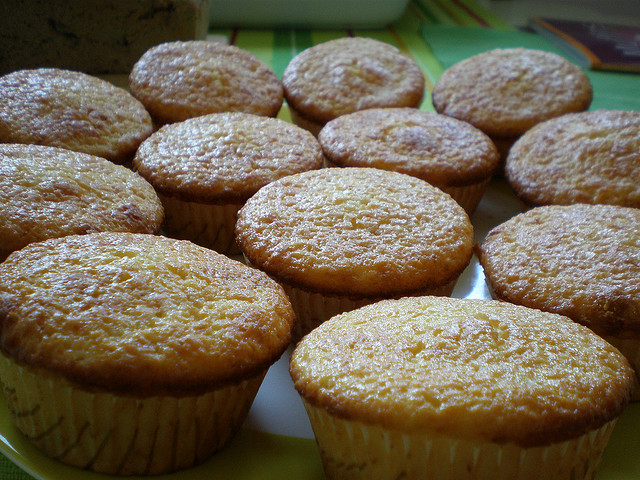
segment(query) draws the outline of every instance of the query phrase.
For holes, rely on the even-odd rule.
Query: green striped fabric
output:
[[[431,93],[433,85],[442,72],[442,66],[420,34],[420,27],[423,23],[512,29],[509,25],[490,11],[482,7],[473,0],[411,0],[405,13],[397,22],[380,29],[355,30],[337,29],[333,30],[287,29],[236,29],[212,30],[211,34],[225,36],[232,44],[252,52],[268,65],[280,78],[287,65],[296,54],[309,47],[329,40],[351,35],[365,36],[377,39],[394,45],[413,57],[425,73],[425,97],[422,105],[422,109],[433,110],[431,103]],[[289,119],[289,114],[285,104],[280,116]]]

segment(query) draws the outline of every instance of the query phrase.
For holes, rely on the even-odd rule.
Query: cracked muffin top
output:
[[[141,233],[158,233],[163,219],[163,208],[153,187],[140,176],[125,167],[96,156],[55,147],[17,144],[1,144],[0,149],[0,258],[30,243],[54,237],[105,231],[123,231]]]
[[[633,384],[633,373],[628,363],[618,350],[587,328],[563,316],[498,301],[427,296],[383,301],[333,317],[305,336],[296,346],[290,359],[290,372],[296,389],[306,401],[345,419],[381,426],[406,433],[427,432],[458,438],[513,444],[529,447],[568,440],[600,427],[618,416],[628,403]]]
[[[443,286],[455,280],[468,264],[472,255],[473,228],[465,211],[446,193],[422,180],[405,174],[377,169],[352,167],[348,168],[326,168],[288,176],[266,185],[250,198],[239,212],[236,227],[236,241],[251,264],[288,284],[310,291],[341,295],[362,297],[395,296]]]
[[[520,135],[537,123],[565,113],[583,111],[589,107],[593,95],[591,83],[582,69],[564,58],[551,52],[522,48],[489,50],[456,63],[444,71],[435,84],[432,95],[433,104],[437,112],[469,122],[493,138],[512,138]]]
[[[127,91],[99,78],[79,72],[52,68],[41,68],[16,71],[0,77],[0,142],[49,145],[87,153],[106,158],[116,163],[126,163],[130,161],[141,141],[153,132],[152,120],[144,106]]]
[[[283,81],[285,97],[290,106],[306,119],[321,124],[346,113],[373,107],[419,107],[424,91],[424,75],[414,60],[393,45],[366,37],[346,37],[321,43],[304,50],[291,60],[283,74]]]
[[[141,145],[134,159],[134,166],[160,193],[186,201],[215,204],[242,203],[266,184],[284,176],[321,167],[323,163],[322,150],[316,139],[307,131],[281,119],[261,116],[240,112],[228,112],[205,115],[162,127]]]
[[[177,122],[193,117],[216,112],[239,111],[268,116],[276,116],[281,107],[283,99],[283,87],[278,77],[268,66],[252,53],[232,45],[202,40],[164,42],[147,50],[134,65],[129,77],[129,88],[133,95],[143,103],[157,123],[161,124]]]
[[[102,388],[112,392],[133,392],[143,396],[196,394],[255,376],[278,359],[289,344],[294,317],[291,305],[282,288],[265,274],[220,254],[192,243],[155,235],[110,232],[59,238],[32,244],[10,255],[0,266],[0,349],[13,360],[60,375],[84,388]]]
[[[640,208],[640,111],[607,110],[601,109],[592,111],[568,114],[542,122],[524,134],[510,149],[505,165],[505,175],[514,191],[525,204],[532,206],[555,204],[590,203],[601,203]]]

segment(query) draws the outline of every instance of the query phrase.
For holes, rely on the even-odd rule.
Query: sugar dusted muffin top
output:
[[[236,225],[236,239],[242,251],[252,264],[286,283],[305,289],[330,294],[371,297],[401,295],[444,285],[456,279],[470,261],[473,238],[473,229],[466,213],[450,196],[420,179],[399,173],[370,168],[326,168],[284,177],[264,187],[251,197],[240,211]]]
[[[421,69],[411,58],[392,45],[374,39],[362,37],[346,37],[321,43],[302,51],[289,63],[283,74],[283,81],[285,96],[289,105],[307,119],[319,123],[324,123],[343,114],[366,108],[379,107],[418,107],[424,94],[424,79]]]
[[[522,201],[531,206],[554,204],[589,203],[603,203],[640,208],[640,112],[617,110],[596,110],[564,115],[541,123],[524,134],[511,148],[505,166],[505,174],[511,186]]]
[[[527,447],[569,440],[601,426],[618,416],[629,400],[633,375],[628,363],[616,349],[588,329],[565,317],[497,301],[458,299],[446,297],[409,297],[399,300],[387,300],[339,315],[323,323],[298,343],[290,359],[290,372],[297,390],[305,400],[346,419],[377,425],[407,433],[425,431],[453,437],[514,444]]]
[[[411,108],[372,108],[341,116],[331,121],[321,130],[318,139],[328,160],[337,166],[349,166],[370,167],[396,171],[418,177],[438,186],[462,186],[479,182],[491,177],[498,168],[499,160],[497,150],[489,138],[482,132],[469,124],[447,116]]]
[[[37,144],[55,146],[100,156],[118,163],[130,161],[140,142],[152,133],[153,129],[151,118],[144,106],[124,89],[115,86],[106,81],[80,72],[50,68],[19,70],[0,77],[0,142]]]
[[[581,68],[558,55],[540,50],[519,48],[489,50],[461,61],[448,68],[438,79],[432,94],[432,100],[436,111],[469,122],[492,137],[503,138],[517,137],[539,122],[565,113],[582,111],[588,108],[592,99],[592,87],[588,78]]]
[[[489,282],[497,297],[503,300],[565,315],[601,334],[640,337],[640,235],[640,210],[618,206],[577,204],[565,206],[550,206],[538,207],[516,216],[491,230],[476,249]]]
[[[278,77],[268,66],[252,53],[232,45],[201,40],[167,42],[150,48],[134,65],[129,77],[130,90],[147,108],[156,122],[164,124],[210,113],[230,111],[242,111],[259,115],[276,116],[281,107],[283,99],[283,87]]]
[[[141,145],[134,160],[134,166],[160,193],[187,201],[195,201],[205,203],[242,203],[264,185],[283,176],[321,167],[323,162],[322,150],[314,137],[307,131],[283,120],[240,112],[229,112],[206,115],[162,127]]]
[[[160,228],[163,218],[163,208],[153,187],[141,177],[125,167],[96,156],[55,147],[17,144],[0,144],[0,258],[29,243],[53,237],[102,231],[124,231],[142,233],[156,233]]]
[[[291,306],[281,287],[263,273],[209,250],[190,243],[153,235],[121,233],[100,233],[66,237],[32,244],[10,255],[0,266],[0,349],[16,361],[56,373],[86,388],[102,388],[118,393],[134,392],[142,396],[163,394],[176,395],[204,392],[225,384],[252,377],[276,360],[288,346],[294,318]]]

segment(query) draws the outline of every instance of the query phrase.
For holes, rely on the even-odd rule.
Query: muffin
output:
[[[281,288],[264,274],[217,253],[190,243],[154,235],[111,232],[51,239],[32,244],[10,255],[0,266],[0,378],[13,422],[42,453],[68,464],[98,472],[122,475],[160,474],[187,468],[209,457],[226,444],[241,425],[266,372],[287,347],[294,319],[290,303]]]
[[[207,115],[164,126],[141,144],[134,160],[134,168],[154,186],[162,199],[165,210],[164,232],[171,236],[190,240],[200,245],[231,255],[240,253],[235,243],[234,232],[237,211],[249,197],[265,184],[287,175],[321,167],[323,163],[322,151],[316,139],[307,131],[283,120],[240,112],[227,112]]]
[[[477,248],[477,254],[493,293],[498,299],[564,315],[588,327],[615,345],[626,355],[640,377],[640,234],[640,209],[608,205],[573,204],[538,207],[516,216],[491,230]],[[634,399],[640,399],[640,390],[637,386]]]
[[[379,107],[420,107],[424,92],[424,75],[415,61],[392,45],[374,39],[361,37],[346,37],[321,43],[304,50],[293,58],[284,71],[282,79],[285,96],[293,121],[317,135],[325,123],[341,115],[368,108]]]
[[[523,48],[492,49],[461,61],[446,69],[436,82],[432,94],[432,102],[436,111],[471,123],[491,137],[504,158],[513,142],[526,131],[539,122],[567,113],[587,110],[592,100],[592,85],[583,70],[559,55],[544,51]]]
[[[446,116],[411,108],[374,108],[343,115],[327,123],[320,132],[318,138],[329,165],[344,167],[371,167],[402,172],[422,179],[444,190],[463,206],[470,216],[474,211],[494,173],[499,168],[499,157],[495,146],[485,134],[468,123]]]
[[[151,117],[142,104],[124,89],[117,87],[106,81],[80,72],[51,68],[41,68],[15,71],[0,77],[0,143],[34,144],[54,146],[99,156],[120,164],[129,163],[141,141],[150,135],[153,130]]]
[[[294,341],[333,315],[385,298],[428,293],[450,295],[458,278],[468,264],[472,255],[473,229],[467,214],[448,194],[420,179],[396,172],[370,168],[328,168],[306,172],[282,178],[265,186],[249,199],[239,212],[236,227],[237,242],[249,264],[266,272],[282,285],[292,302],[297,319],[294,335]]]
[[[299,341],[290,359],[290,374],[310,417],[327,479],[360,479],[419,478],[458,479],[592,479],[617,419],[628,402],[632,383],[632,372],[625,358],[612,346],[585,327],[562,316],[502,302],[426,296],[383,301],[332,318]]]
[[[253,54],[232,45],[202,40],[164,42],[147,50],[134,65],[129,76],[129,87],[133,95],[143,103],[158,124],[171,123],[206,114],[233,111],[238,111],[267,116],[276,116],[281,108],[283,97],[283,88],[279,79],[271,69]]]
[[[13,251],[21,248],[30,243],[61,236],[106,231],[118,231],[138,233],[158,233],[163,220],[163,209],[160,201],[152,186],[141,177],[125,167],[96,156],[55,147],[18,144],[0,144],[0,261]]]
[[[505,165],[505,176],[517,196],[528,206],[582,203],[601,203],[640,208],[640,111],[596,110],[563,115],[543,122],[525,133],[512,147]]]

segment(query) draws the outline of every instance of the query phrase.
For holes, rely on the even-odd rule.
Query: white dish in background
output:
[[[315,28],[373,28],[382,27],[398,19],[404,12],[410,0],[247,0],[210,0],[210,27],[282,27]]]

